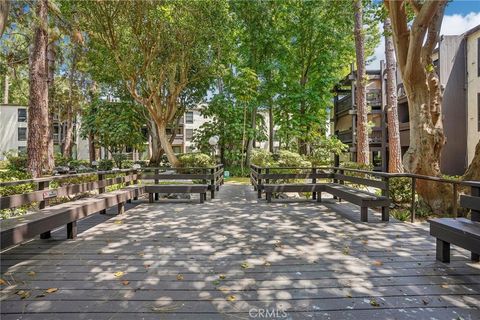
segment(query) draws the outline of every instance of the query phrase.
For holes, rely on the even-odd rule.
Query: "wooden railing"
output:
[[[463,181],[422,175],[409,173],[389,173],[337,167],[262,167],[251,165],[250,180],[256,191],[261,195],[262,189],[262,185],[276,179],[311,179],[312,183],[316,183],[316,179],[321,178],[326,178],[335,181],[335,174],[340,174],[345,178],[345,173],[355,173],[360,175],[364,175],[369,178],[362,177],[348,176],[350,182],[368,185],[375,188],[384,189],[383,195],[390,197],[389,182],[391,178],[409,178],[411,187],[410,221],[415,222],[416,207],[415,203],[416,193],[416,185],[418,180],[429,181],[439,183],[446,183],[452,185],[452,196],[454,200],[452,204],[452,213],[454,217],[458,217],[458,191],[460,187],[470,188],[470,193],[472,197],[480,197],[480,181]],[[300,173],[283,173],[280,171],[291,171],[293,170],[302,172]],[[479,210],[472,213],[480,212],[480,207]]]

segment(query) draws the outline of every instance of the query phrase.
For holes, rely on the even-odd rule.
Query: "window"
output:
[[[22,128],[18,128],[18,141],[26,141],[27,139],[27,128],[21,127]]]
[[[371,161],[374,167],[380,167],[382,166],[382,162],[381,153],[380,151],[372,151],[372,157]]]
[[[176,154],[178,154],[182,152],[182,147],[180,146],[173,146],[172,149],[173,147],[173,152]]]
[[[193,112],[186,112],[185,115],[185,119],[187,124],[192,124],[193,122]]]
[[[19,146],[18,149],[18,154],[26,154],[27,151],[26,146]]]
[[[186,129],[185,134],[186,132],[186,140],[192,140],[193,136],[193,129]]]
[[[23,108],[19,109],[18,110],[18,122],[27,122],[27,109]]]

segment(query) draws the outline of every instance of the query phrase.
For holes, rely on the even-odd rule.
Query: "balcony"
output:
[[[374,127],[369,135],[369,143],[372,144],[381,144],[382,142],[382,131],[381,127]]]
[[[353,142],[353,138],[352,131],[350,128],[350,130],[346,130],[337,132],[336,135],[341,142],[348,144]]]
[[[367,90],[367,103],[368,105],[373,107],[376,106],[381,106],[382,104],[382,93],[380,89],[370,89],[372,90]]]
[[[340,114],[340,113],[353,109],[352,96],[350,93],[349,95],[347,95],[338,100],[336,106],[336,114]]]

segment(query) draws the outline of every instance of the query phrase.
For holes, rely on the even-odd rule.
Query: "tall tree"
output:
[[[384,19],[385,54],[386,62],[386,93],[388,132],[389,158],[388,171],[391,173],[399,173],[403,172],[403,166],[401,156],[401,149],[399,128],[398,111],[396,89],[397,85],[396,78],[396,62],[394,45],[392,35],[391,22],[389,16]]]
[[[401,73],[409,105],[410,141],[410,146],[403,159],[404,168],[409,172],[432,176],[440,176],[440,156],[445,140],[441,110],[442,102],[442,95],[439,78],[432,61],[432,54],[439,40],[439,33],[447,0],[431,1],[400,1],[386,0],[385,4],[391,20],[397,60]],[[452,206],[450,187],[446,184],[417,180],[417,189],[419,194],[431,208],[435,212],[441,212]],[[413,17],[413,21],[409,21],[410,13]]]
[[[7,22],[10,6],[10,1],[8,0],[0,0],[0,37],[2,36],[7,24]]]
[[[365,62],[365,40],[363,24],[363,7],[362,0],[354,0],[354,19],[355,21],[354,28],[356,55],[356,80],[355,84],[356,88],[355,93],[355,97],[357,113],[356,122],[357,120],[356,147],[357,162],[361,164],[369,164],[370,160],[369,153],[368,122],[368,113],[366,95],[366,88],[367,82]]]
[[[48,86],[47,75],[46,56],[48,41],[48,0],[39,0],[36,4],[36,19],[34,19],[34,35],[32,47],[29,60],[30,80],[30,96],[29,107],[27,149],[28,160],[27,165],[29,171],[34,178],[41,176],[44,166],[46,158],[48,123]]]
[[[168,126],[176,121],[180,93],[190,84],[214,76],[214,52],[224,37],[228,23],[227,6],[225,2],[211,1],[142,1],[140,6],[136,1],[124,1],[120,2],[106,1],[104,2],[84,2],[78,5],[85,16],[85,23],[92,41],[92,47],[97,57],[97,62],[103,66],[113,63],[113,67],[107,68],[120,74],[132,97],[148,110],[157,127],[159,139],[169,161],[173,166],[177,166],[178,162],[166,131]]]

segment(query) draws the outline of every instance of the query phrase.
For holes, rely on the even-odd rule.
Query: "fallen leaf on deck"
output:
[[[29,297],[30,297],[30,292],[25,290],[20,290],[16,292],[17,295],[21,297],[21,299],[25,299]]]
[[[115,277],[119,278],[123,276],[124,274],[124,272],[122,271],[117,271],[119,272],[115,272],[114,275]]]
[[[34,297],[36,298],[40,298],[45,297],[45,294],[39,294]]]
[[[216,289],[220,290],[219,291],[223,292],[227,292],[230,290],[226,287],[220,287]]]
[[[225,280],[226,276],[222,274],[220,276],[219,274],[219,279],[224,280]]]
[[[244,269],[246,269],[250,267],[250,265],[246,262],[245,262],[241,264],[241,267]]]
[[[176,277],[176,279],[180,281],[183,280],[184,280],[184,276],[182,274],[178,274]]]
[[[34,271],[31,271],[26,274],[33,277],[37,274],[34,272]]]
[[[448,284],[442,284],[441,287],[444,288],[448,288],[449,287]]]
[[[44,291],[47,293],[53,293],[58,291],[58,288],[48,288],[48,289]]]
[[[429,302],[423,299],[422,300],[423,304],[426,305],[429,303]]]
[[[124,280],[123,279],[122,284],[126,286],[127,284],[128,286],[129,282],[128,280]]]
[[[118,224],[123,224],[123,220],[117,220],[113,223]]]
[[[0,285],[7,285],[7,282],[4,280],[0,278]]]
[[[216,280],[212,282],[213,286],[214,284],[215,286],[220,284],[220,281],[218,280]]]
[[[236,300],[236,297],[234,295],[230,295],[227,297],[227,301],[231,301],[232,302]]]
[[[381,305],[374,299],[376,298],[371,298],[370,301],[370,305],[374,307],[378,307]]]
[[[185,304],[176,304],[178,305],[173,305],[161,307],[152,306],[151,310],[157,312],[167,312],[174,311],[183,306]]]
[[[374,266],[382,266],[383,264],[383,262],[379,260],[375,260],[373,263]]]
[[[272,264],[267,261],[265,261],[264,264],[264,266],[272,266],[270,265]]]
[[[342,251],[343,254],[345,255],[349,255],[349,248],[348,247],[344,247]]]
[[[348,298],[352,298],[352,295],[351,294],[347,294],[346,297]]]

